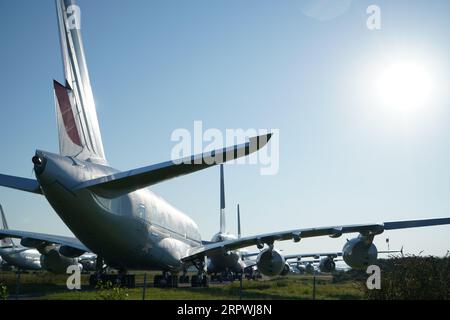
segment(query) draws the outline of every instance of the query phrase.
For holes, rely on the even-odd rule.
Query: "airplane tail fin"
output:
[[[0,239],[0,248],[10,247],[14,247],[14,244],[11,238],[2,238],[4,239]],[[9,228],[7,222],[6,217],[4,213],[2,205],[0,203],[0,213],[2,221],[2,228],[5,230],[9,230]]]
[[[220,167],[220,233],[225,233],[226,231],[225,211],[225,199],[224,180],[224,173],[223,164],[221,164]]]
[[[75,0],[56,0],[57,13],[60,36],[60,40],[66,84],[62,85],[54,81],[55,103],[59,135],[60,155],[71,156],[83,160],[88,160],[97,163],[106,164],[101,135],[98,122],[95,104],[86,62],[80,30],[81,20],[81,13],[79,7],[75,5]]]
[[[242,238],[241,237],[241,228],[240,211],[240,207],[238,203],[237,208],[237,219],[238,235],[238,239]]]

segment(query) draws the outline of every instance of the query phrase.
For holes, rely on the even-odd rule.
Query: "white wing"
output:
[[[218,254],[254,245],[267,244],[271,245],[276,241],[281,241],[290,240],[299,241],[303,238],[307,238],[323,236],[329,236],[333,238],[337,238],[344,234],[351,233],[359,233],[366,236],[374,236],[382,233],[387,230],[421,227],[429,226],[444,225],[450,224],[450,218],[444,218],[440,219],[434,219],[407,221],[391,222],[387,222],[380,224],[352,225],[303,229],[298,229],[280,232],[269,233],[216,243],[212,243],[191,249],[189,253],[183,258],[183,262],[188,262],[201,259],[205,256],[209,256],[213,254]]]
[[[50,244],[56,244],[69,247],[78,250],[82,252],[93,252],[90,250],[76,238],[62,236],[43,234],[31,232],[11,230],[0,230],[0,238],[13,238],[34,240]]]

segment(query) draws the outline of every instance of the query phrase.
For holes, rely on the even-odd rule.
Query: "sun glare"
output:
[[[376,93],[381,103],[388,108],[394,111],[399,111],[403,113],[409,113],[427,107],[432,95],[432,81],[429,71],[426,66],[415,61],[403,61],[387,65],[382,69],[376,80]]]

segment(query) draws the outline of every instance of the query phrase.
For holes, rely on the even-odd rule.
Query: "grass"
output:
[[[21,274],[20,294],[19,298],[28,299],[59,300],[96,300],[105,298],[105,294],[100,294],[99,291],[88,287],[89,276],[82,275],[82,291],[68,291],[65,284],[67,279],[65,275],[58,276],[43,272],[35,273]],[[266,300],[278,299],[287,300],[310,300],[313,296],[313,283],[312,276],[303,276],[294,275],[286,277],[281,277],[268,280],[252,281],[243,280],[243,299]],[[168,289],[153,288],[149,286],[146,290],[145,300],[239,300],[239,282],[225,284],[213,284],[208,288],[193,288],[187,287]],[[364,294],[360,288],[351,281],[332,283],[332,276],[318,276],[316,282],[316,299],[362,299]],[[133,300],[141,300],[143,291],[143,273],[136,273],[136,283],[141,288],[125,289],[114,297],[115,293],[107,294],[106,297]],[[15,298],[16,286],[16,274],[1,272],[0,277],[0,282],[6,285],[10,294],[10,298]],[[148,285],[152,284],[153,274],[148,273]]]

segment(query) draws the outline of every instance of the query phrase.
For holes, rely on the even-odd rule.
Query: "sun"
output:
[[[410,113],[421,109],[426,108],[431,99],[433,87],[430,72],[426,65],[417,61],[412,60],[410,61],[401,61],[385,65],[380,69],[381,71],[376,79],[375,88],[376,94],[380,102],[386,107],[393,111],[398,111],[404,113]]]

